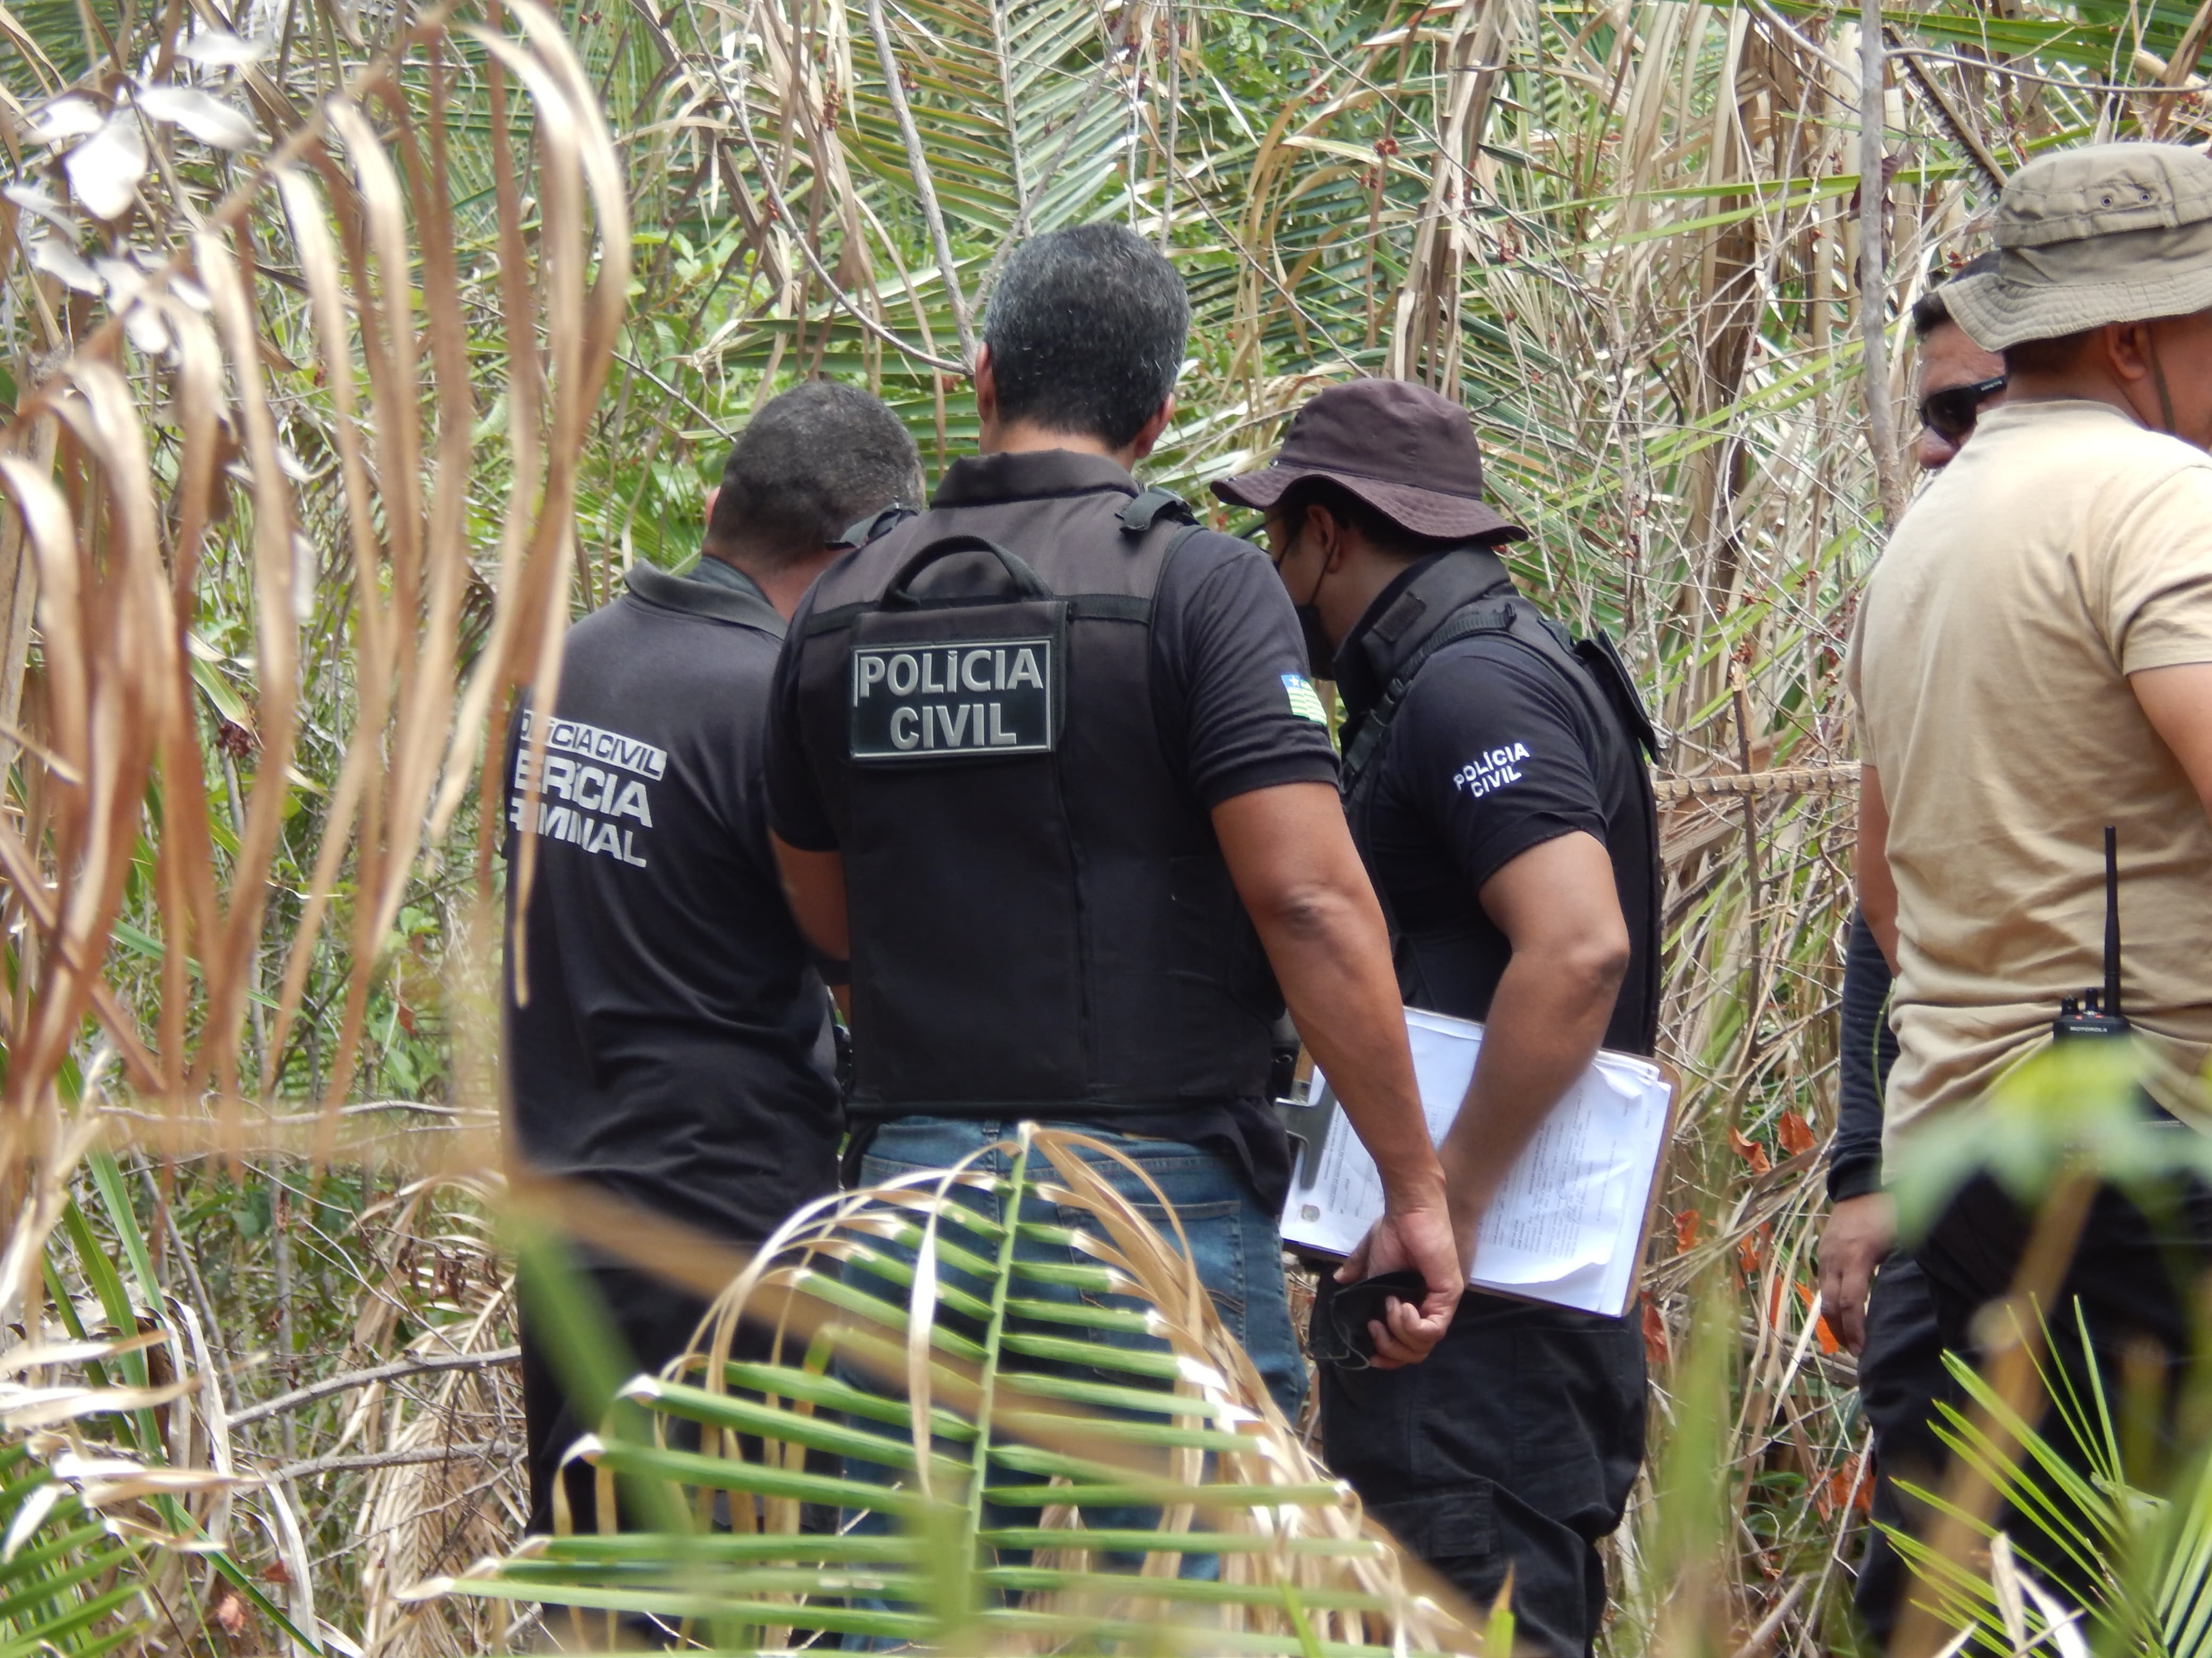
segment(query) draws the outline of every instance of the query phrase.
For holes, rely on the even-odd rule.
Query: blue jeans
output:
[[[1086,1127],[1085,1132],[1141,1166],[1175,1209],[1199,1275],[1224,1325],[1243,1345],[1279,1409],[1294,1423],[1304,1400],[1306,1374],[1289,1315],[1278,1226],[1236,1163],[1196,1145],[1114,1134]],[[919,1170],[945,1168],[1017,1133],[1013,1122],[914,1117],[882,1127],[861,1164],[862,1183],[873,1184]],[[1127,1168],[1087,1151],[1085,1158],[1173,1245],[1174,1230],[1151,1191]],[[1021,1277],[1015,1293],[1035,1300],[1085,1301],[1111,1311],[1138,1311],[1143,1303]],[[1023,1220],[1105,1234],[1085,1211],[1028,1196]],[[1064,1246],[1023,1237],[1016,1244],[1016,1259],[1048,1267],[1097,1264]],[[1152,1510],[1091,1509],[1085,1525],[1097,1529],[1152,1529],[1159,1521]],[[902,1301],[904,1290],[854,1264],[846,1267],[846,1282],[885,1300]],[[1127,1385],[1134,1379],[1115,1370],[1023,1361],[1022,1369],[1059,1370],[1083,1380]],[[995,1222],[1002,1215],[1000,1194],[955,1187],[959,1201]],[[1098,1332],[1092,1339],[1134,1348],[1166,1351],[1165,1341],[1137,1333]],[[941,1281],[951,1288],[988,1298],[989,1285],[949,1266],[940,1266]],[[977,1157],[972,1168],[1002,1177],[1011,1173],[1013,1154],[1000,1149]],[[847,1463],[847,1477],[878,1482],[890,1478],[887,1469],[854,1459]],[[1183,1575],[1211,1577],[1218,1568],[1213,1556],[1187,1556]],[[940,1233],[947,1242],[986,1254],[975,1235],[949,1224]],[[1065,1325],[1016,1319],[1009,1326],[1063,1337],[1074,1333]],[[1031,1154],[1030,1181],[1057,1183],[1056,1173],[1040,1154]],[[992,1509],[987,1525],[1036,1524],[1034,1515]],[[940,1322],[971,1338],[980,1333],[957,1315],[940,1310]],[[888,1650],[888,1644],[848,1635],[844,1650]],[[887,1515],[871,1513],[853,1522],[862,1531],[887,1526]],[[878,1243],[884,1254],[910,1263],[912,1254],[897,1245]],[[880,1394],[881,1380],[850,1372],[846,1379]],[[1133,1570],[1143,1557],[1109,1556],[1108,1562]]]
[[[1086,1126],[1083,1131],[1142,1167],[1175,1209],[1200,1278],[1224,1325],[1249,1355],[1279,1408],[1294,1424],[1304,1400],[1306,1373],[1289,1314],[1277,1218],[1263,1207],[1242,1170],[1231,1159],[1185,1143],[1120,1135]],[[945,1168],[996,1142],[1016,1138],[1014,1122],[915,1117],[895,1121],[879,1130],[862,1163],[863,1183],[872,1184],[920,1169]],[[1173,1245],[1174,1230],[1141,1180],[1117,1163],[1085,1152],[1087,1161]],[[1081,1210],[1048,1206],[1033,1199],[1026,1218],[1104,1234]],[[1063,1265],[1072,1258],[1065,1249],[1024,1241],[1017,1245],[1018,1258]],[[1001,1150],[977,1160],[976,1168],[1002,1176],[1012,1171],[1012,1155]],[[997,1195],[963,1191],[962,1199],[996,1220],[1000,1212]],[[1030,1180],[1057,1181],[1048,1163],[1033,1153]],[[1137,1344],[1165,1350],[1165,1343],[1139,1339]],[[1026,1286],[1022,1294],[1049,1293]]]

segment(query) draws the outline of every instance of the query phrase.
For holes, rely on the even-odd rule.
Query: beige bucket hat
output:
[[[1953,281],[1942,289],[1950,316],[1977,344],[1991,352],[2027,341],[2058,337],[2109,324],[2187,314],[2212,306],[2212,157],[2184,145],[2114,142],[2041,156],[2020,170],[2004,187],[1993,231],[2000,258],[1996,271]]]

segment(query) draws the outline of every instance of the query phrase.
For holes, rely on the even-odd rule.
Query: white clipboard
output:
[[[1668,1070],[1649,1058],[1604,1050],[1551,1113],[1512,1169],[1482,1220],[1468,1283],[1481,1291],[1611,1316],[1624,1316],[1631,1305],[1672,1125],[1676,1083]],[[1280,1224],[1285,1243],[1326,1255],[1348,1254],[1382,1213],[1382,1185],[1371,1158],[1336,1108],[1318,1069],[1310,1085],[1307,1140]],[[1424,1110],[1432,1138],[1441,1142],[1464,1101],[1484,1033],[1481,1023],[1409,1008],[1404,1012]]]

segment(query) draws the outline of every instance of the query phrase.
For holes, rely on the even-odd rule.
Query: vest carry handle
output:
[[[1046,599],[1055,596],[1036,571],[1012,551],[980,535],[960,533],[941,537],[918,549],[897,570],[884,590],[879,604],[885,609],[917,609],[923,602],[909,590],[909,584],[927,568],[946,557],[969,553],[986,553],[997,559],[1012,584],[1016,595],[1024,599]]]

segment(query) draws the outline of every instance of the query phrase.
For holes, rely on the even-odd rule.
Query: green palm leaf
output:
[[[783,1230],[719,1303],[694,1356],[622,1390],[646,1414],[621,1417],[574,1453],[630,1481],[659,1481],[687,1512],[731,1519],[688,1533],[532,1539],[513,1555],[420,1589],[682,1619],[719,1650],[775,1649],[804,1631],[862,1634],[957,1654],[1091,1649],[1309,1655],[1482,1651],[1480,1631],[1454,1615],[1284,1423],[1170,1236],[1153,1228],[1099,1173],[1104,1148],[1079,1134],[1024,1126],[1003,1179],[948,1170],[830,1199]],[[742,1317],[781,1332],[769,1360],[714,1360]],[[994,1218],[1042,1204],[1081,1217],[1074,1226]],[[697,1450],[677,1448],[678,1423],[703,1429]]]

